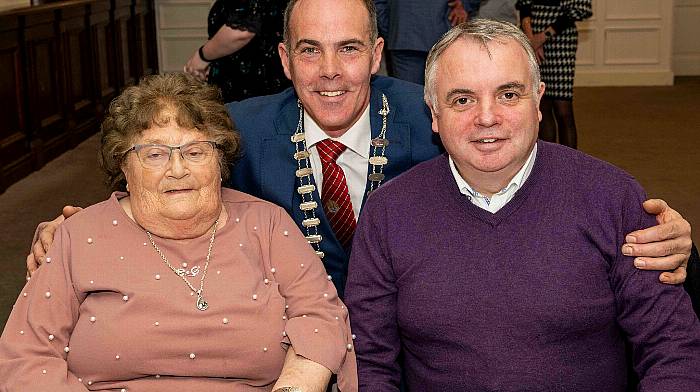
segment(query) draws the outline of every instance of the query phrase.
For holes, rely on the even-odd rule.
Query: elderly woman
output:
[[[324,391],[332,373],[337,373],[341,391],[356,391],[355,359],[346,311],[317,256],[287,214],[278,206],[220,186],[228,175],[227,165],[238,150],[239,139],[216,90],[182,74],[146,77],[139,86],[127,88],[112,104],[102,127],[101,165],[115,191],[109,199],[79,212],[62,225],[45,263],[33,276],[21,292],[0,341],[0,391],[76,391],[99,390],[124,391]]]

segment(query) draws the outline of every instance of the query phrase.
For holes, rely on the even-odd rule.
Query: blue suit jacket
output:
[[[297,162],[293,157],[296,148],[289,138],[296,130],[298,119],[297,97],[293,89],[288,89],[279,94],[252,98],[226,105],[230,114],[242,136],[243,149],[242,158],[232,169],[230,185],[234,188],[284,207],[300,228],[303,214],[299,207],[300,195],[295,191],[299,184],[295,174]],[[438,138],[431,131],[430,113],[424,103],[422,86],[392,78],[377,76],[371,81],[370,117],[373,139],[381,132],[382,118],[378,113],[381,107],[381,97],[384,93],[389,101],[390,112],[387,119],[387,138],[390,142],[385,153],[389,163],[384,167],[385,182],[420,162],[427,160],[439,154],[441,150]],[[334,236],[323,210],[320,205],[316,212],[321,221],[319,232],[322,236],[321,249],[325,254],[323,261],[327,271],[332,277],[342,297],[347,270],[348,255]],[[321,204],[321,198],[316,190],[314,200]]]

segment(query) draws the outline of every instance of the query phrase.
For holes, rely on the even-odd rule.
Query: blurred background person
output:
[[[542,115],[539,132],[539,138],[546,141],[555,142],[577,149],[577,136],[573,106],[573,89],[578,38],[578,31],[574,22],[589,18],[592,14],[592,0],[518,0],[516,6],[520,13],[521,27],[536,51],[540,67],[542,80],[547,86],[540,104]]]
[[[194,52],[184,67],[184,71],[202,80],[206,80],[220,88],[225,102],[239,101],[246,98],[277,93],[292,85],[285,76],[277,54],[277,45],[282,41],[283,13],[288,0],[218,0],[213,4],[208,17],[208,30],[209,40]]]
[[[389,76],[419,84],[424,84],[424,76],[425,64],[429,50],[436,41],[453,26],[468,20],[469,14],[479,0],[435,0],[431,1],[419,0],[375,0],[379,33],[385,40],[387,72]]]
[[[478,9],[474,10],[474,18],[488,19],[512,23],[517,25],[518,21],[517,15],[516,4],[517,0],[479,0]]]

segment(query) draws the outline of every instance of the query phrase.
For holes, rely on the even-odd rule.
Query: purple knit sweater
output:
[[[397,391],[401,376],[398,358],[402,355],[405,381],[411,391],[625,391],[626,379],[625,339],[632,343],[634,364],[643,391],[700,391],[700,326],[683,287],[659,284],[657,272],[638,271],[633,265],[633,259],[619,253],[626,233],[655,224],[654,219],[640,209],[645,193],[632,177],[611,165],[564,147],[540,142],[532,174],[510,202],[494,215],[475,206],[458,191],[444,155],[419,165],[375,191],[364,208],[353,245],[346,294],[357,353],[360,391]]]

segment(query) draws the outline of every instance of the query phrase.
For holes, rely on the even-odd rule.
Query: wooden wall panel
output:
[[[91,8],[91,12],[88,19],[91,33],[91,53],[93,60],[92,66],[93,66],[92,72],[94,84],[95,94],[98,98],[98,112],[103,112],[111,100],[116,96],[118,89],[118,76],[116,60],[116,53],[114,32],[114,28],[111,16],[111,8],[109,2],[92,4]]]
[[[137,46],[137,51],[139,55],[139,62],[138,66],[139,76],[148,75],[153,74],[157,67],[157,53],[149,42],[155,42],[155,21],[153,9],[150,4],[141,0],[137,0],[134,8],[135,27]]]
[[[64,82],[62,78],[63,64],[60,37],[58,33],[57,22],[54,12],[50,14],[43,14],[31,15],[27,17],[24,41],[26,56],[24,71],[27,77],[27,84],[29,104],[27,108],[29,113],[32,151],[34,155],[34,165],[37,169],[68,148],[67,142],[65,109]]]
[[[94,128],[97,124],[97,98],[94,93],[94,79],[84,75],[90,75],[93,68],[93,57],[91,51],[84,49],[92,47],[88,19],[89,9],[86,4],[74,7],[62,10],[62,16],[59,26],[62,38],[64,61],[65,102],[68,119],[69,143],[71,148],[94,132]]]
[[[107,105],[124,88],[137,82],[142,75],[158,73],[153,0],[68,0],[55,2],[37,0],[46,4],[0,11],[0,131],[0,192],[16,181],[96,132]]]
[[[32,172],[30,142],[27,128],[25,105],[26,100],[22,67],[21,41],[18,17],[0,17],[0,70],[0,102],[3,102],[0,106],[0,192],[12,183]]]
[[[118,71],[120,85],[125,86],[134,85],[137,79],[134,60],[132,58],[134,52],[131,50],[130,43],[134,38],[133,30],[131,26],[132,13],[131,0],[115,0],[114,19],[115,36],[117,59],[117,63],[120,65]]]

